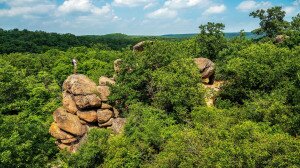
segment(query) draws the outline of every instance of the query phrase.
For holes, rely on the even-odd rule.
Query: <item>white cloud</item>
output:
[[[224,12],[226,10],[226,6],[223,4],[221,5],[217,5],[209,7],[208,9],[204,11],[203,15],[204,15],[219,14]]]
[[[0,16],[12,17],[16,16],[20,16],[27,17],[30,15],[43,14],[47,14],[50,12],[55,10],[56,6],[55,4],[47,0],[2,0],[1,2],[7,3],[6,4],[10,7],[7,9],[1,9],[0,12]]]
[[[291,16],[296,15],[299,11],[300,13],[300,0],[295,0],[291,6],[287,6],[283,7],[283,9],[286,13],[287,16]]]
[[[177,12],[176,10],[172,10],[167,8],[161,8],[153,12],[148,14],[147,17],[151,19],[159,19],[174,18],[177,16]]]
[[[173,9],[179,9],[192,7],[196,6],[200,6],[204,7],[210,4],[211,3],[210,0],[167,0],[164,5],[166,7]]]
[[[131,7],[142,6],[147,5],[151,3],[153,3],[156,1],[154,0],[114,0],[113,3],[113,5],[118,6],[124,6]]]
[[[157,5],[157,3],[156,2],[152,2],[144,6],[144,9],[148,9],[153,7]]]
[[[89,1],[91,0],[66,0],[62,5],[58,7],[58,11],[64,13],[81,12],[87,12],[92,11],[90,10],[94,7],[93,4]]]
[[[81,16],[85,18],[90,15],[97,15],[100,16],[100,15],[104,17],[108,16],[112,18],[118,17],[114,15],[114,13],[110,4],[107,4],[101,7],[99,7],[93,4],[91,0],[65,0],[63,4],[58,7],[56,13],[57,16],[66,14],[79,12],[88,14],[86,15],[88,16]],[[89,16],[91,17],[93,16]]]
[[[296,10],[297,9],[293,6],[286,6],[288,7],[284,7],[283,9],[286,13],[286,15],[292,15]]]
[[[272,6],[272,3],[268,1],[257,2],[254,0],[247,0],[242,2],[235,8],[240,11],[247,12],[259,9],[266,9]]]

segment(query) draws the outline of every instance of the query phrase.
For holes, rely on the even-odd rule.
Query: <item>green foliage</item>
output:
[[[256,32],[273,38],[277,34],[285,33],[287,37],[282,43],[273,45],[267,38],[255,40],[247,39],[243,30],[238,37],[226,40],[223,32],[224,24],[210,23],[200,26],[201,32],[197,37],[180,41],[154,41],[153,45],[146,45],[143,52],[132,52],[129,46],[150,37],[135,37],[118,34],[99,36],[76,36],[69,34],[64,35],[14,30],[8,31],[0,29],[0,53],[9,53],[0,56],[0,167],[300,167],[300,142],[298,136],[300,132],[300,78],[299,15],[293,18],[288,29],[281,8],[276,7],[266,10],[259,10],[250,14],[261,19],[261,28]],[[122,111],[121,115],[128,119],[123,133],[116,135],[105,129],[91,129],[87,137],[87,141],[77,153],[71,154],[64,151],[59,152],[48,132],[50,124],[53,120],[51,114],[61,103],[61,84],[73,71],[71,61],[75,57],[78,61],[78,72],[86,75],[97,83],[100,76],[115,76],[117,84],[111,87],[110,103]],[[198,70],[191,59],[199,56],[199,52],[203,56],[214,60],[217,66],[216,78],[225,80],[225,84],[217,98],[217,107],[204,107],[204,90]],[[114,74],[113,61],[122,58],[121,73]],[[30,52],[28,53],[12,53],[10,52]]]
[[[7,116],[1,115],[0,124],[0,162],[1,166],[6,167],[46,167],[50,160],[52,160],[55,155],[58,151],[53,139],[49,135],[48,131],[50,124],[48,119],[34,115],[29,115],[25,112],[23,112],[18,115]]]
[[[25,30],[27,29],[21,30],[16,29],[10,30],[4,30],[0,28],[0,54],[6,54],[19,52],[24,53],[24,52],[35,53],[42,53],[52,49],[56,49],[65,51],[73,47],[78,47],[82,46],[96,48],[94,49],[109,50],[121,50],[128,47],[128,46],[132,46],[137,43],[144,40],[167,39],[167,38],[156,36],[126,36],[128,35],[118,33],[99,36],[76,36],[72,34],[68,33],[67,34],[49,33],[41,31],[34,31],[36,32]]]
[[[282,34],[289,25],[290,24],[286,21],[284,19],[286,12],[282,10],[282,7],[276,6],[277,7],[273,7],[266,10],[262,9],[252,12],[251,12],[249,16],[260,19],[260,28],[254,30],[253,33],[260,35],[264,34],[265,35],[268,37],[273,38],[277,35]]]
[[[140,104],[133,104],[130,109],[130,113],[125,129],[124,135],[113,137],[109,142],[109,148],[107,152],[107,156],[104,162],[103,167],[140,167],[142,164],[150,162],[156,154],[160,152],[163,148],[164,143],[171,135],[176,130],[178,130],[178,127],[174,126],[175,121],[172,118],[168,117],[164,111],[148,106],[144,106]]]
[[[122,108],[127,107],[131,104],[137,102],[141,102],[154,105],[154,106],[164,110],[168,113],[173,113],[174,117],[177,117],[179,122],[188,118],[189,113],[194,106],[202,104],[203,100],[203,90],[200,84],[201,78],[195,65],[187,54],[191,50],[178,50],[177,47],[179,44],[175,43],[157,42],[152,45],[148,45],[143,52],[127,53],[122,63],[122,71],[117,78],[118,85],[112,88],[112,94],[111,98],[112,102],[117,102],[117,105]]]
[[[58,157],[58,161],[55,162],[56,165],[60,165],[64,167],[81,168],[92,168],[103,163],[104,157],[106,153],[108,146],[108,140],[110,133],[108,130],[91,129],[89,132],[85,145],[84,143],[77,152],[73,154],[71,154],[65,151],[60,153]]]
[[[226,73],[227,77],[230,81],[227,88],[225,93],[223,93],[223,97],[227,97],[227,98],[236,102],[242,103],[243,100],[248,98],[252,92],[265,92],[269,93],[273,89],[277,87],[283,81],[290,81],[295,80],[297,71],[299,67],[297,64],[299,56],[298,54],[294,54],[289,50],[285,48],[279,48],[274,45],[270,44],[255,44],[235,53],[235,56],[228,60],[224,73]]]
[[[199,82],[201,78],[199,71],[195,65],[192,59],[180,59],[175,61],[164,67],[160,68],[153,72],[152,84],[154,88],[153,101],[154,106],[165,110],[169,113],[174,113],[173,116],[179,120],[185,120],[189,118],[189,112],[196,106],[203,104],[204,96],[204,90]]]
[[[206,57],[212,60],[214,60],[218,58],[218,55],[220,51],[226,47],[227,40],[226,42],[225,36],[223,32],[225,25],[221,23],[215,23],[209,22],[205,25],[201,25],[199,26],[200,30],[200,34],[198,35],[197,39],[200,49],[200,53],[199,53],[201,57]]]
[[[241,121],[237,123],[228,116],[225,111],[205,108],[198,108],[193,111],[193,118],[194,128],[187,128],[172,134],[172,138],[168,140],[163,150],[156,157],[154,161],[147,165],[147,167],[288,167],[290,166],[297,167],[300,163],[297,157],[299,157],[299,141],[288,135],[274,130],[263,124],[259,124],[249,121]]]

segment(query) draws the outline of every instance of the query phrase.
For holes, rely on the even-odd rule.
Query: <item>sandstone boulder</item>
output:
[[[68,92],[74,95],[83,95],[94,94],[96,91],[96,83],[94,82],[90,79],[84,75],[80,74],[72,74],[74,75],[70,75],[64,82],[63,85],[63,89]]]
[[[108,121],[113,117],[113,112],[111,110],[105,109],[103,110],[99,109],[101,110],[97,110],[98,123],[101,124],[102,124]]]
[[[114,116],[114,117],[118,118],[116,117],[119,117],[119,111],[115,108],[113,108]]]
[[[57,123],[53,122],[50,127],[49,131],[52,136],[57,139],[67,139],[74,138],[74,136],[63,131],[58,127]]]
[[[76,114],[76,113],[78,110],[76,104],[73,99],[72,95],[65,91],[63,93],[63,104],[64,108],[68,111],[67,112],[74,114]]]
[[[58,127],[62,130],[70,133],[76,135],[81,136],[85,134],[87,130],[85,126],[81,124],[79,117],[70,113],[69,113],[63,108],[58,108],[53,114],[54,120],[57,124]]]
[[[133,46],[133,51],[135,51],[139,52],[144,51],[144,47],[148,44],[152,44],[155,42],[151,41],[142,41],[138,43]]]
[[[110,95],[110,91],[108,86],[98,86],[97,89],[100,94],[100,97],[102,101],[108,101],[108,96]]]
[[[109,128],[114,131],[114,132],[118,134],[122,132],[124,129],[124,127],[126,123],[126,119],[124,118],[115,118],[112,122],[112,126],[110,127]]]
[[[212,84],[214,83],[215,75],[215,64],[210,60],[209,59],[200,57],[201,58],[195,58],[194,61],[200,72],[202,76],[202,79],[207,79],[208,77],[209,81],[208,84]]]
[[[103,76],[102,75],[99,79],[99,84],[100,86],[113,85],[115,84],[115,81],[107,77]]]
[[[79,107],[77,108],[83,109],[99,107],[101,107],[101,99],[95,94],[92,94],[88,95],[80,95],[74,96],[74,100],[76,104]]]
[[[99,124],[99,127],[108,127],[112,125],[114,118],[111,118],[110,120],[102,124]]]
[[[88,122],[97,122],[97,112],[94,110],[90,110],[86,111],[77,111],[77,116],[81,119]]]
[[[102,109],[112,109],[112,106],[106,103],[102,103],[101,108]]]
[[[119,73],[121,71],[121,67],[122,61],[121,59],[118,59],[114,61],[114,69],[115,73]]]

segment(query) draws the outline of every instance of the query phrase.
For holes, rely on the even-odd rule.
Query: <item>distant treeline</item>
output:
[[[123,34],[118,33],[98,36],[94,35],[78,36],[68,33],[69,34],[48,33],[43,31],[32,31],[15,29],[11,30],[4,30],[0,28],[0,54],[4,54],[20,52],[38,53],[42,53],[50,49],[54,48],[65,51],[69,48],[74,47],[82,46],[91,47],[97,47],[103,49],[121,50],[122,49],[135,44],[140,41],[145,40],[165,39],[167,38],[156,36],[130,36]]]
[[[185,38],[189,38],[197,36],[197,34],[195,33],[191,33],[189,34],[170,34],[162,35],[162,37],[172,38],[181,39]],[[237,37],[241,34],[238,32],[231,32],[229,33],[225,33],[225,37],[229,39],[231,39],[235,37]],[[251,39],[255,39],[260,37],[262,36],[259,36],[250,32],[245,32],[245,34],[246,38]]]

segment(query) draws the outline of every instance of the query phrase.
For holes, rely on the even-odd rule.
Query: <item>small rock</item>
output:
[[[99,124],[102,124],[106,122],[111,118],[113,117],[113,112],[111,110],[105,109],[103,110],[99,109],[101,110],[97,110],[97,115]]]
[[[110,91],[108,86],[99,86],[98,85],[97,90],[100,94],[100,97],[102,101],[108,101],[108,96],[110,95]]]
[[[63,85],[63,89],[74,95],[86,95],[95,93],[96,89],[96,83],[94,82],[90,79],[84,75],[80,74],[75,74],[71,75],[64,81]]]
[[[84,125],[89,124],[87,122],[81,119],[80,118],[80,123]]]
[[[77,115],[79,118],[85,120],[83,121],[92,122],[97,122],[97,112],[94,110],[91,110],[87,111],[77,111]]]
[[[83,109],[90,108],[101,107],[101,100],[96,94],[93,94],[89,95],[80,95],[74,96],[74,100],[76,104],[79,107],[77,108]]]
[[[112,109],[112,106],[106,103],[102,103],[101,108],[102,109]]]
[[[63,104],[64,108],[68,111],[67,112],[74,114],[76,114],[76,113],[78,110],[76,104],[73,99],[71,94],[70,94],[65,91],[63,93]]]
[[[103,76],[102,75],[99,79],[99,85],[101,86],[114,85],[115,83],[115,81],[107,77]]]
[[[102,124],[99,124],[99,127],[108,127],[112,125],[114,118],[111,118],[110,120]]]
[[[121,59],[118,59],[114,61],[114,69],[115,73],[119,73],[121,71],[121,67],[122,61]],[[115,79],[115,78],[114,77],[114,79]]]
[[[119,111],[115,108],[113,108],[114,116],[114,117],[118,118],[116,117],[119,117]]]
[[[68,144],[74,142],[78,140],[77,138],[72,138],[68,139],[63,139],[60,141],[64,144]]]
[[[74,136],[63,131],[58,127],[57,123],[53,122],[50,127],[49,131],[52,136],[57,139],[67,139],[74,138]]]
[[[85,126],[81,124],[79,117],[70,113],[67,112],[64,108],[60,107],[53,113],[54,121],[56,122],[58,127],[62,130],[70,133],[76,135],[81,136],[86,133],[87,130]]]
[[[118,134],[122,132],[126,123],[126,119],[124,118],[116,118],[112,121],[112,125],[111,127],[107,127],[112,130],[116,133]]]
[[[72,152],[71,148],[72,150],[72,146],[69,144],[65,144],[58,141],[55,142],[55,143],[58,147],[59,149],[63,150],[67,150],[68,152]]]

